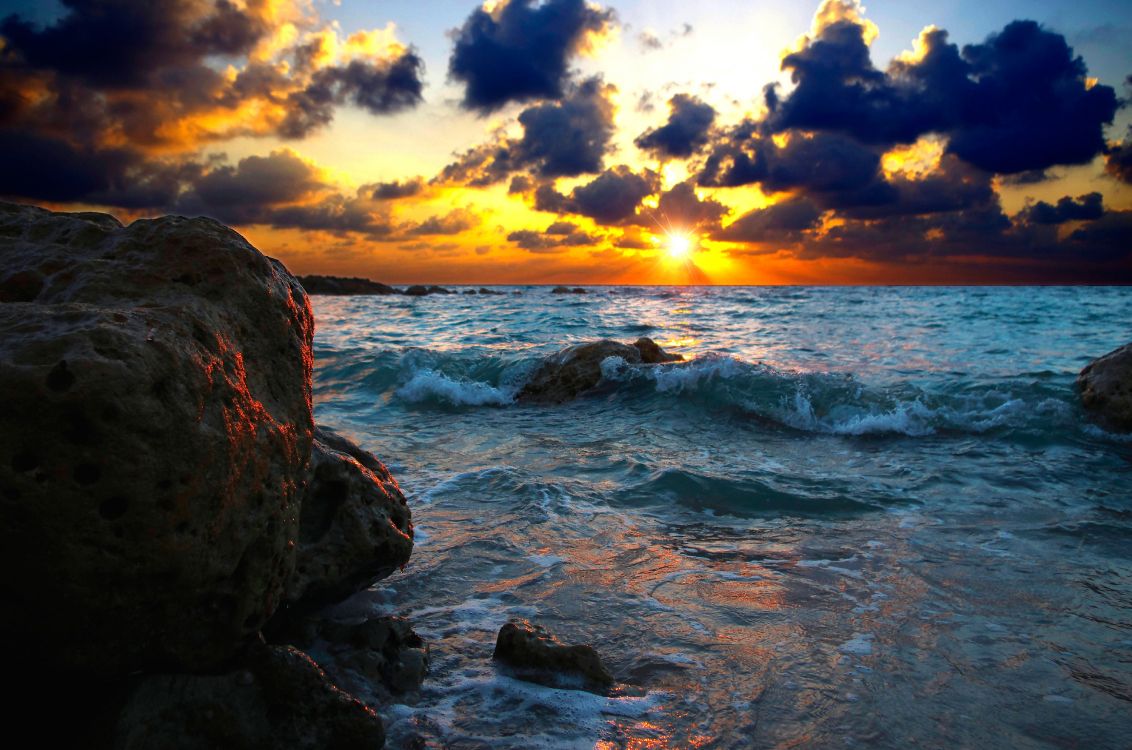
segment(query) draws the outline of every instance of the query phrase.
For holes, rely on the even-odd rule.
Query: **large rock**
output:
[[[212,675],[165,674],[140,677],[118,721],[114,745],[121,750],[146,750],[153,748],[184,750],[294,748],[349,750],[372,750],[385,744],[382,721],[364,704],[332,683],[320,667],[303,652],[288,646],[260,646],[252,648],[236,669],[224,673]]]
[[[413,547],[413,530],[409,508],[397,482],[381,462],[351,441],[321,426],[316,428],[311,457],[311,477],[301,508],[298,551],[295,569],[286,586],[286,602],[303,609],[339,601],[402,567],[408,562]]]
[[[1085,408],[1095,413],[1106,426],[1125,431],[1132,430],[1132,344],[1127,344],[1097,359],[1084,368],[1078,376],[1077,382]]]
[[[523,623],[509,622],[502,627],[498,634],[493,658],[508,665],[518,678],[556,687],[579,687],[596,692],[606,691],[615,682],[594,648],[588,645],[562,645],[540,626]]]
[[[299,277],[299,281],[308,293],[314,295],[388,295],[397,294],[398,290],[384,284],[360,277],[344,277],[313,275]]]
[[[215,669],[235,654],[275,610],[293,568],[299,511],[313,431],[310,388],[313,321],[305,292],[281,264],[262,255],[237,233],[211,220],[174,217],[136,221],[127,228],[104,214],[58,214],[31,207],[0,204],[0,541],[0,630],[16,658],[41,668],[120,674],[139,669]]]
[[[630,364],[657,364],[684,360],[681,355],[667,353],[651,339],[642,337],[631,345],[622,344],[607,339],[569,347],[546,359],[532,377],[519,392],[517,400],[544,403],[559,403],[567,401],[596,386],[602,379],[601,363],[609,357],[618,357]]]

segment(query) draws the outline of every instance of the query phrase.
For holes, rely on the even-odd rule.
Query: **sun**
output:
[[[678,260],[682,260],[688,258],[692,253],[694,246],[692,238],[686,234],[676,233],[669,233],[666,238],[666,247],[668,256],[673,259]]]

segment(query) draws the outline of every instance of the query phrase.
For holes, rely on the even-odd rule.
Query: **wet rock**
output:
[[[596,386],[602,379],[601,363],[610,357],[618,357],[630,364],[654,364],[684,360],[681,355],[670,354],[661,349],[652,339],[642,337],[631,345],[605,340],[572,346],[546,359],[533,376],[520,391],[517,397],[520,401],[547,403],[563,403]]]
[[[300,282],[309,295],[386,295],[397,294],[397,290],[384,284],[360,277],[345,277],[314,275],[298,277]]]
[[[296,564],[286,586],[285,598],[288,604],[303,609],[339,601],[404,566],[408,561],[412,550],[413,534],[410,511],[395,479],[378,459],[351,441],[319,425],[315,430],[310,467],[311,474],[301,506]]]
[[[402,294],[409,296],[425,296],[435,294],[453,294],[454,292],[442,287],[433,285],[429,286],[419,285],[414,285],[405,289]]]
[[[115,747],[124,750],[159,748],[186,750],[221,748],[354,748],[368,750],[384,745],[384,731],[380,719],[358,699],[338,688],[309,656],[293,647],[260,645],[253,647],[235,670],[209,675],[177,674],[153,675],[139,678],[117,723]]]
[[[1124,431],[1132,431],[1132,344],[1127,344],[1095,360],[1083,369],[1076,380],[1084,407],[1095,414],[1105,426]]]
[[[262,255],[235,232],[212,220],[169,217],[123,225],[105,214],[57,214],[33,207],[0,203],[0,286],[8,290],[0,311],[0,611],[0,633],[18,648],[15,658],[45,669],[121,675],[137,669],[213,669],[237,653],[274,611],[293,568],[300,498],[307,471],[313,427],[310,397],[313,322],[306,293],[281,264]]]
[[[493,658],[511,667],[519,678],[556,687],[576,686],[595,692],[601,692],[608,689],[614,681],[595,650],[589,645],[562,645],[541,627],[523,623],[510,622],[503,626],[499,632]]]
[[[328,644],[326,649],[330,656],[327,666],[340,684],[353,685],[359,690],[372,690],[383,703],[393,696],[419,690],[429,670],[429,650],[427,645],[411,627],[407,620],[397,617],[376,617],[357,623],[323,621],[318,628],[318,636]]]
[[[477,292],[481,295],[504,295],[505,293],[501,291],[493,290],[480,287]]]
[[[588,294],[587,290],[581,287],[577,287],[571,288],[563,286],[557,286],[552,290],[551,294]]]

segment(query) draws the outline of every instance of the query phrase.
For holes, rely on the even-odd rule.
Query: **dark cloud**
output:
[[[783,68],[790,71],[796,88],[783,98],[772,88],[767,91],[768,118],[764,126],[775,133],[793,129],[842,132],[864,143],[886,146],[910,143],[928,133],[946,134],[949,150],[973,165],[992,172],[1007,174],[1044,169],[1056,164],[1085,164],[1104,151],[1103,127],[1111,121],[1119,104],[1112,87],[1090,84],[1083,59],[1075,55],[1062,36],[1029,21],[1014,21],[982,43],[959,48],[948,42],[945,30],[930,30],[920,38],[924,53],[917,60],[895,60],[887,71],[876,70],[871,61],[863,22],[844,18],[828,24],[800,50],[783,58]]]
[[[806,197],[795,197],[747,213],[725,228],[714,233],[713,238],[719,240],[758,244],[775,242],[792,244],[801,241],[806,231],[818,227],[821,223],[822,211]]]
[[[753,123],[741,124],[728,133],[709,155],[698,178],[701,185],[729,188],[759,182],[768,193],[800,189],[813,193],[825,194],[826,204],[847,205],[883,200],[888,196],[877,193],[885,191],[880,172],[880,155],[876,148],[867,146],[852,138],[837,133],[821,132],[810,134],[791,132],[785,145],[780,146],[771,138],[760,134]]]
[[[211,55],[242,55],[247,53],[267,30],[261,21],[224,0],[205,4],[194,0],[165,0],[161,2],[139,2],[135,0],[60,0],[66,11],[53,25],[38,28],[16,16],[9,16],[0,23],[0,33],[6,41],[5,54],[14,54],[27,66],[71,76],[97,87],[137,87],[145,84],[156,71],[172,67],[183,67]]]
[[[175,207],[177,212],[192,215],[207,215],[226,223],[242,224],[271,223],[271,212],[283,204],[305,201],[326,187],[315,168],[287,149],[264,156],[251,156],[240,160],[235,166],[225,165],[212,168],[197,179],[191,188],[180,196]]]
[[[561,252],[571,247],[590,246],[600,241],[600,237],[588,234],[572,222],[553,222],[544,232],[529,230],[520,230],[509,233],[507,239],[521,248],[535,253],[544,252]]]
[[[1118,180],[1127,184],[1132,184],[1132,127],[1130,127],[1123,141],[1109,147],[1105,156],[1105,169],[1107,173]]]
[[[530,171],[541,178],[572,177],[601,171],[613,133],[613,105],[610,98],[615,89],[598,78],[591,78],[571,87],[563,100],[543,103],[525,109],[517,118],[524,131],[521,138],[500,140],[475,147],[460,155],[456,161],[446,166],[437,179],[441,182],[454,182],[480,187],[500,182],[515,171]]]
[[[524,130],[524,135],[515,146],[512,163],[533,168],[539,176],[548,178],[576,176],[600,171],[613,133],[613,107],[608,96],[616,89],[595,78],[585,81],[573,90],[568,99],[560,102],[550,102],[529,108],[520,114],[518,119]]]
[[[492,12],[477,8],[454,34],[454,49],[449,62],[449,76],[465,84],[463,107],[482,112],[491,112],[510,102],[519,102],[542,98],[552,99],[562,96],[569,74],[569,61],[583,46],[589,33],[603,33],[614,20],[613,11],[595,8],[582,0],[548,0],[536,5],[534,0],[506,0]]]
[[[715,120],[716,113],[714,108],[693,96],[685,94],[677,94],[668,101],[670,112],[667,122],[663,126],[643,132],[634,142],[641,149],[652,153],[659,158],[688,158],[708,142],[708,133]]]
[[[1103,198],[1101,194],[1096,192],[1079,196],[1076,200],[1068,196],[1063,197],[1054,205],[1044,201],[1039,201],[1022,212],[1022,218],[1030,223],[1048,225],[1057,225],[1072,221],[1089,221],[1099,219],[1104,215]]]
[[[538,210],[587,216],[599,224],[610,225],[621,223],[634,218],[643,199],[658,192],[660,177],[649,169],[637,174],[625,165],[619,165],[604,172],[592,181],[574,188],[569,197],[559,193],[550,185],[539,186],[535,194],[535,206]]]
[[[386,238],[394,233],[395,227],[387,216],[374,211],[371,203],[362,195],[351,198],[336,194],[311,204],[286,206],[272,209],[261,214],[261,221],[280,228],[291,228],[312,231],[324,231],[336,234],[361,233],[375,239]]]
[[[309,84],[301,90],[291,93],[286,100],[287,115],[278,128],[279,134],[288,138],[301,138],[332,121],[335,107],[350,103],[376,115],[394,113],[414,107],[422,101],[422,84],[423,62],[415,52],[407,51],[388,61],[368,62],[354,60],[345,65],[325,67],[315,72]]]
[[[656,211],[657,217],[662,225],[685,230],[705,231],[715,227],[729,211],[725,205],[711,198],[701,199],[696,193],[691,180],[678,184],[660,194]]]
[[[459,234],[480,224],[480,220],[478,216],[467,209],[457,208],[442,216],[432,216],[408,230],[409,235],[452,235]]]
[[[396,200],[416,196],[424,190],[424,183],[422,179],[416,178],[411,180],[384,182],[374,184],[371,195],[376,200]]]

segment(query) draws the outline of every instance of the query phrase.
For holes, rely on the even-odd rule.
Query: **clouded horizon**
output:
[[[61,210],[105,210],[125,221],[168,213],[216,217],[297,272],[363,276],[390,283],[1132,283],[1132,48],[1132,7],[1102,0],[979,3],[957,0],[922,10],[903,3],[829,0],[809,9],[779,2],[674,3],[503,0],[483,4],[282,0],[72,0],[49,2],[2,1],[0,11],[0,197]]]

